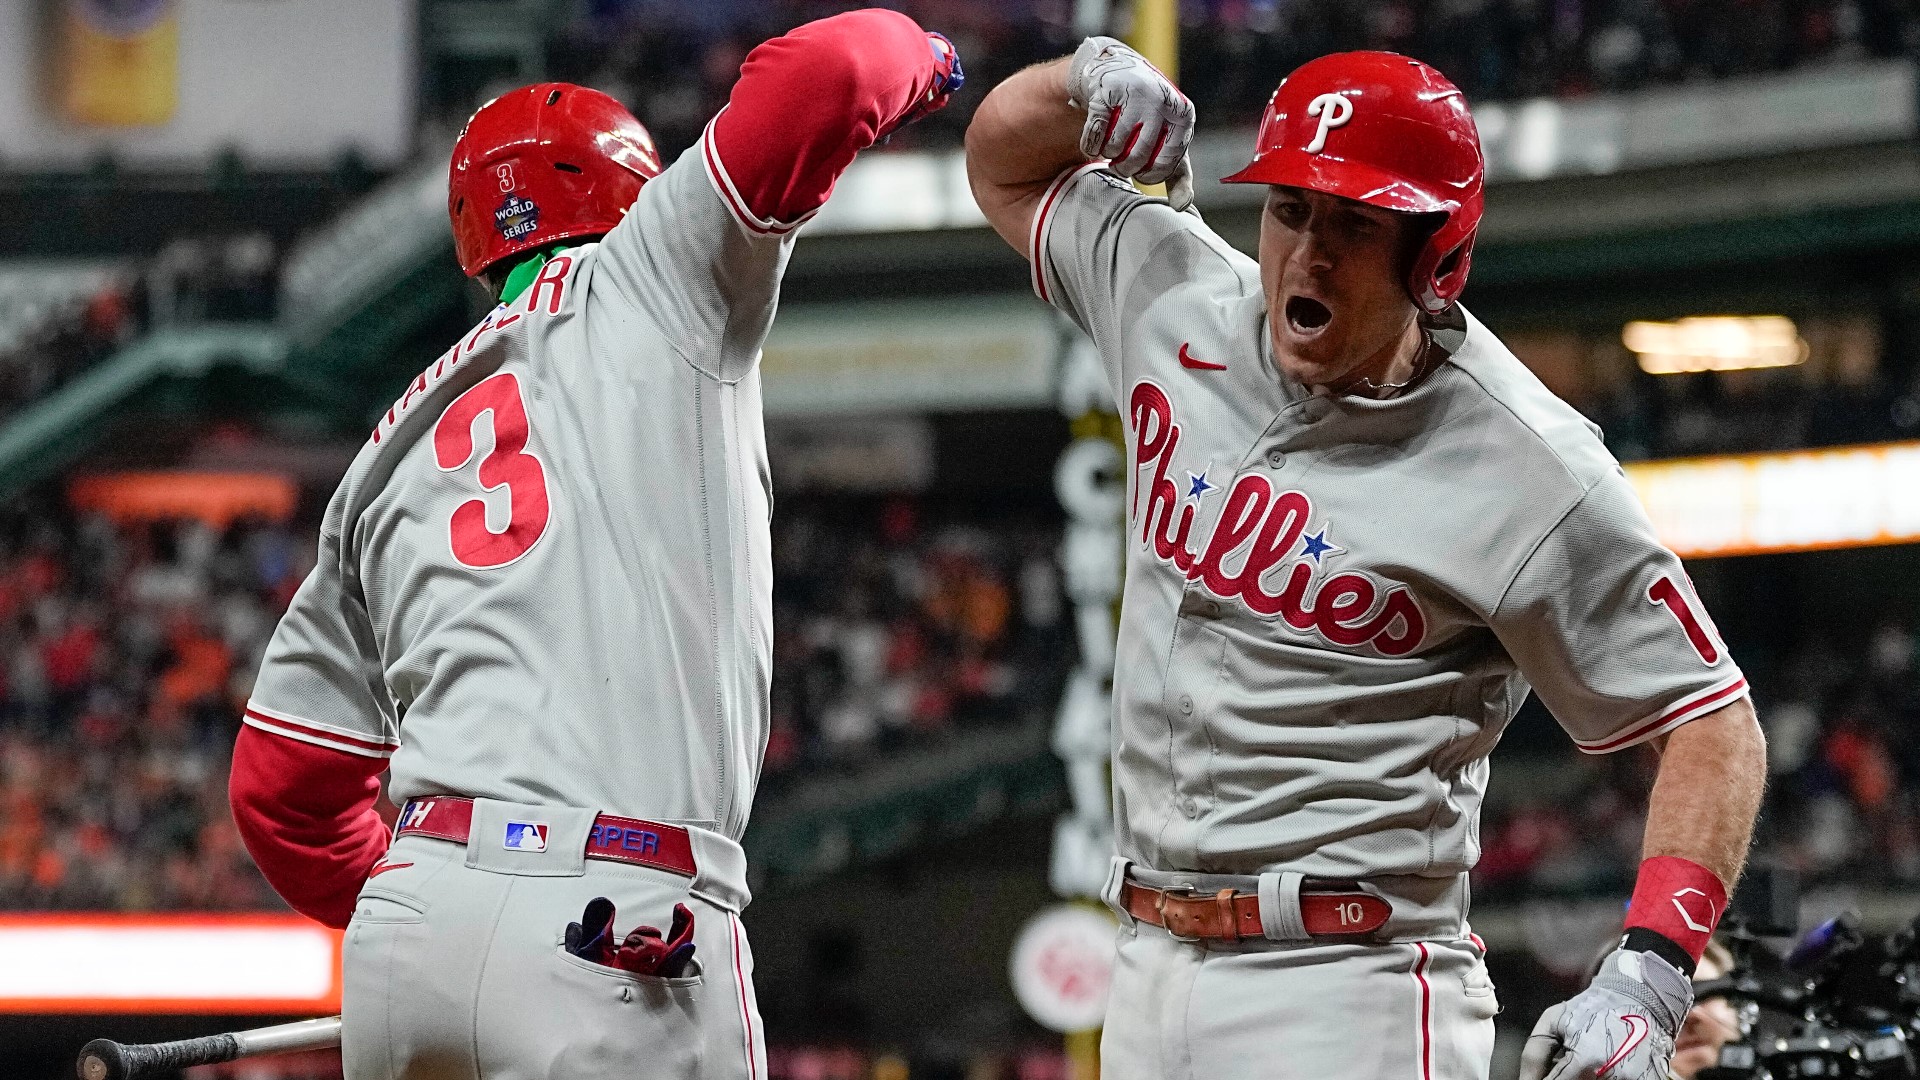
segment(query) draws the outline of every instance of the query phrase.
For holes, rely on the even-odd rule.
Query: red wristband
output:
[[[1716,925],[1726,909],[1727,893],[1717,877],[1704,867],[1685,859],[1663,856],[1643,860],[1625,924],[1626,929],[1645,928],[1666,937],[1687,951],[1697,962],[1701,957]]]

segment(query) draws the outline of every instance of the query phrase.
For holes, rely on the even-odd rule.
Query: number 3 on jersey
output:
[[[1717,633],[1703,613],[1696,612],[1689,600],[1689,590],[1682,588],[1672,576],[1663,576],[1648,587],[1647,596],[1653,604],[1666,607],[1680,624],[1695,651],[1709,667],[1716,665],[1722,657],[1722,649],[1717,640]]]
[[[491,492],[505,486],[510,506],[505,529],[496,533],[487,527],[486,503],[478,497],[459,504],[449,522],[450,547],[457,562],[476,569],[499,569],[521,558],[543,535],[551,513],[544,471],[539,459],[526,451],[530,433],[528,416],[516,375],[502,372],[477,383],[450,404],[435,426],[433,440],[438,468],[450,472],[463,468],[477,451],[472,427],[482,413],[490,413],[495,445],[478,466],[478,481],[483,490]]]

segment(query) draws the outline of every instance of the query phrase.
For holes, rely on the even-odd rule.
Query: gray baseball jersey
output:
[[[496,310],[416,379],[379,423],[330,502],[322,529],[319,561],[272,637],[244,722],[288,737],[392,761],[392,799],[446,792],[526,804],[563,805],[709,828],[737,841],[745,827],[766,737],[771,632],[770,497],[756,359],[772,318],[791,233],[753,231],[736,224],[700,159],[691,152],[646,185],[623,222],[602,240],[556,255],[522,296]]]
[[[1119,854],[1147,868],[1237,874],[1289,871],[1330,878],[1462,875],[1479,857],[1477,829],[1489,754],[1531,687],[1584,752],[1605,753],[1655,737],[1744,696],[1747,685],[1701,607],[1679,561],[1661,544],[1596,428],[1554,396],[1480,323],[1460,309],[1432,334],[1450,357],[1418,385],[1391,399],[1315,396],[1280,373],[1272,358],[1258,267],[1205,227],[1093,164],[1062,176],[1045,194],[1030,237],[1035,290],[1093,337],[1117,396],[1130,454],[1128,556],[1114,692],[1114,788]]]

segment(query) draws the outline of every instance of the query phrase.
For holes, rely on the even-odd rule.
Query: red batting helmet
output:
[[[1253,162],[1224,182],[1282,185],[1313,190],[1400,212],[1445,215],[1413,261],[1407,286],[1412,298],[1429,313],[1442,312],[1463,290],[1469,269],[1471,248],[1482,213],[1484,165],[1477,132],[1461,92],[1438,71],[1409,57],[1387,52],[1361,51],[1322,56],[1298,68],[1277,88],[1260,123]]]
[[[464,273],[473,277],[502,259],[570,237],[604,234],[618,224],[646,182],[662,171],[653,140],[643,125],[615,99],[599,91],[566,83],[545,83],[515,89],[482,106],[469,120],[454,148],[449,172],[448,201],[458,260]]]

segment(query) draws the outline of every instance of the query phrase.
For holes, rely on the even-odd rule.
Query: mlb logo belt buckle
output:
[[[1134,919],[1165,928],[1172,936],[1185,940],[1237,940],[1265,938],[1259,895],[1224,889],[1212,894],[1199,894],[1190,887],[1155,888],[1127,880],[1121,886],[1121,904]],[[1370,934],[1384,926],[1391,915],[1390,903],[1370,893],[1357,890],[1302,892],[1299,897],[1302,921],[1308,937],[1347,937]]]
[[[688,831],[684,827],[602,813],[597,815],[585,842],[585,858],[651,867],[691,878],[698,872]],[[474,801],[461,796],[431,796],[409,800],[403,807],[395,829],[395,837],[417,835],[466,845],[470,839]],[[543,852],[548,848],[549,826],[545,821],[510,819],[499,838],[474,838],[485,843],[497,842],[510,851]]]
[[[506,849],[542,852],[546,850],[549,826],[543,822],[508,821],[505,826],[503,844]]]

